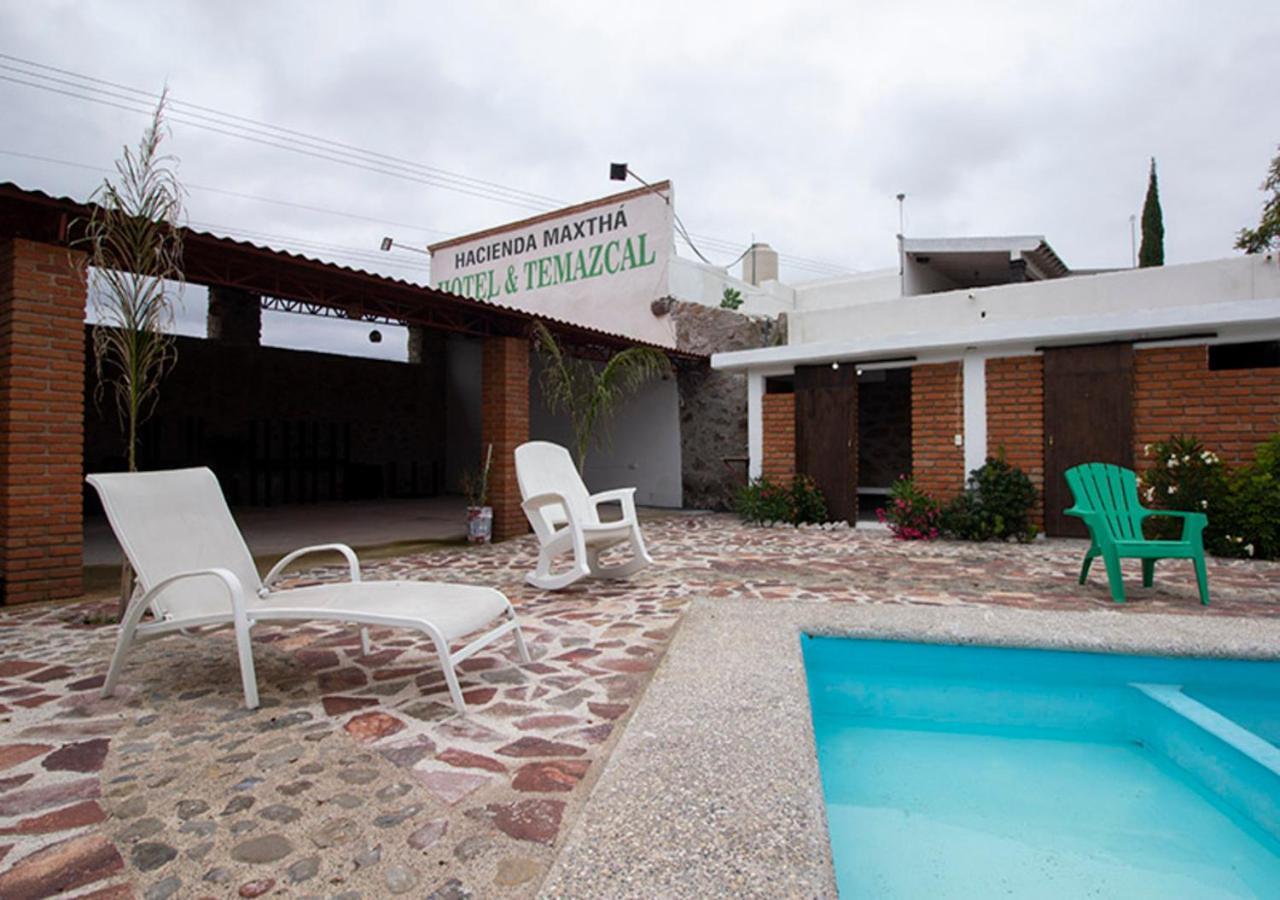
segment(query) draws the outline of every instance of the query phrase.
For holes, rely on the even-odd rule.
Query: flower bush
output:
[[[1228,469],[1215,454],[1194,437],[1175,436],[1144,448],[1144,453],[1152,462],[1141,478],[1140,490],[1144,504],[1152,508],[1187,510],[1205,513],[1209,520],[1204,537],[1206,547],[1213,555],[1246,558],[1280,558],[1280,437],[1279,433],[1258,447],[1254,461],[1233,471]],[[1181,523],[1173,519],[1151,518],[1146,525],[1147,537],[1175,539],[1181,535]]]
[[[902,475],[891,487],[887,506],[876,510],[877,518],[888,527],[895,538],[902,540],[932,540],[940,537],[940,510],[938,502],[915,485],[910,477]]]
[[[754,480],[739,490],[735,499],[734,510],[745,522],[756,524],[783,522],[794,524],[823,523],[828,518],[825,499],[810,476],[796,476],[789,485],[780,484],[763,477]]]
[[[1031,513],[1036,501],[1036,490],[1026,474],[1000,456],[988,458],[983,466],[971,472],[965,490],[942,509],[941,528],[947,535],[958,539],[975,541],[1016,539],[1027,542],[1035,537],[1038,528],[1031,522]]]
[[[1209,516],[1211,528],[1222,525],[1222,514],[1228,489],[1226,468],[1217,456],[1194,437],[1178,435],[1144,448],[1144,454],[1153,461],[1142,476],[1139,488],[1143,504],[1152,508],[1201,512]],[[1174,519],[1155,517],[1147,521],[1143,530],[1150,539],[1176,539],[1181,535],[1182,523]],[[1215,544],[1212,534],[1206,532],[1206,544]]]

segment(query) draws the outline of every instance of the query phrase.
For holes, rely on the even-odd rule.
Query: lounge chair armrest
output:
[[[621,502],[624,518],[635,519],[635,505],[634,501],[635,487],[627,487],[601,492],[590,496],[589,501],[595,509],[602,503],[613,502]]]
[[[213,567],[174,574],[158,582],[143,593],[135,593],[131,601],[122,626],[130,620],[136,622],[158,594],[173,584],[182,580],[203,577],[217,578],[227,587],[234,617],[238,620],[247,616],[248,605],[243,585],[240,580],[231,570],[219,567]]]
[[[361,581],[361,576],[359,562],[355,552],[348,545],[337,543],[309,546],[292,551],[276,563],[262,581],[264,590],[269,590],[271,585],[290,563],[305,555],[320,552],[338,552],[346,559],[350,570],[350,579],[353,584]]]

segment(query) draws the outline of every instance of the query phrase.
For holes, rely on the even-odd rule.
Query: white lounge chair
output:
[[[491,588],[434,582],[362,581],[356,554],[344,544],[310,546],[285,555],[262,580],[214,475],[207,467],[178,470],[89,475],[86,480],[97,490],[113,530],[138,580],[123,622],[101,695],[111,696],[132,643],[180,631],[186,633],[230,625],[234,628],[246,706],[255,709],[259,703],[249,632],[256,622],[280,620],[328,620],[360,624],[362,652],[370,653],[367,625],[402,627],[426,632],[437,650],[454,707],[462,714],[466,708],[453,666],[508,632],[513,634],[522,661],[530,658],[512,606],[503,594]],[[274,591],[271,586],[283,569],[301,556],[318,551],[337,551],[350,566],[350,581]],[[495,619],[505,620],[453,654],[449,642],[489,625]],[[139,620],[149,607],[155,619],[144,623]]]
[[[536,441],[523,444],[515,450],[516,471],[523,501],[522,506],[540,543],[536,570],[525,577],[528,583],[543,590],[559,590],[584,577],[625,578],[653,562],[646,549],[640,530],[634,502],[635,488],[622,488],[590,495],[566,449],[554,443]],[[632,559],[614,566],[602,566],[598,558],[603,551],[624,543],[630,543]],[[598,511],[599,504],[620,501],[623,515],[620,520],[601,522]],[[572,566],[562,574],[552,574],[552,566],[556,556],[572,552]]]

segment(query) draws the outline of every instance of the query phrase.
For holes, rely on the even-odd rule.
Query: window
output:
[[[1211,345],[1208,349],[1209,370],[1213,371],[1280,367],[1280,340]]]

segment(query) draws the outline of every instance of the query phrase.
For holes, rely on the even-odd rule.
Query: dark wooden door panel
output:
[[[1061,514],[1073,500],[1063,475],[1068,468],[1084,462],[1103,462],[1133,468],[1133,346],[1127,343],[1110,344],[1046,349],[1044,355],[1045,418],[1045,526],[1047,534],[1055,536],[1086,536],[1087,532],[1080,520]]]
[[[795,371],[796,473],[812,477],[826,499],[829,519],[857,523],[858,452],[857,443],[857,384],[856,367],[849,365],[834,369],[829,366],[800,366]]]

